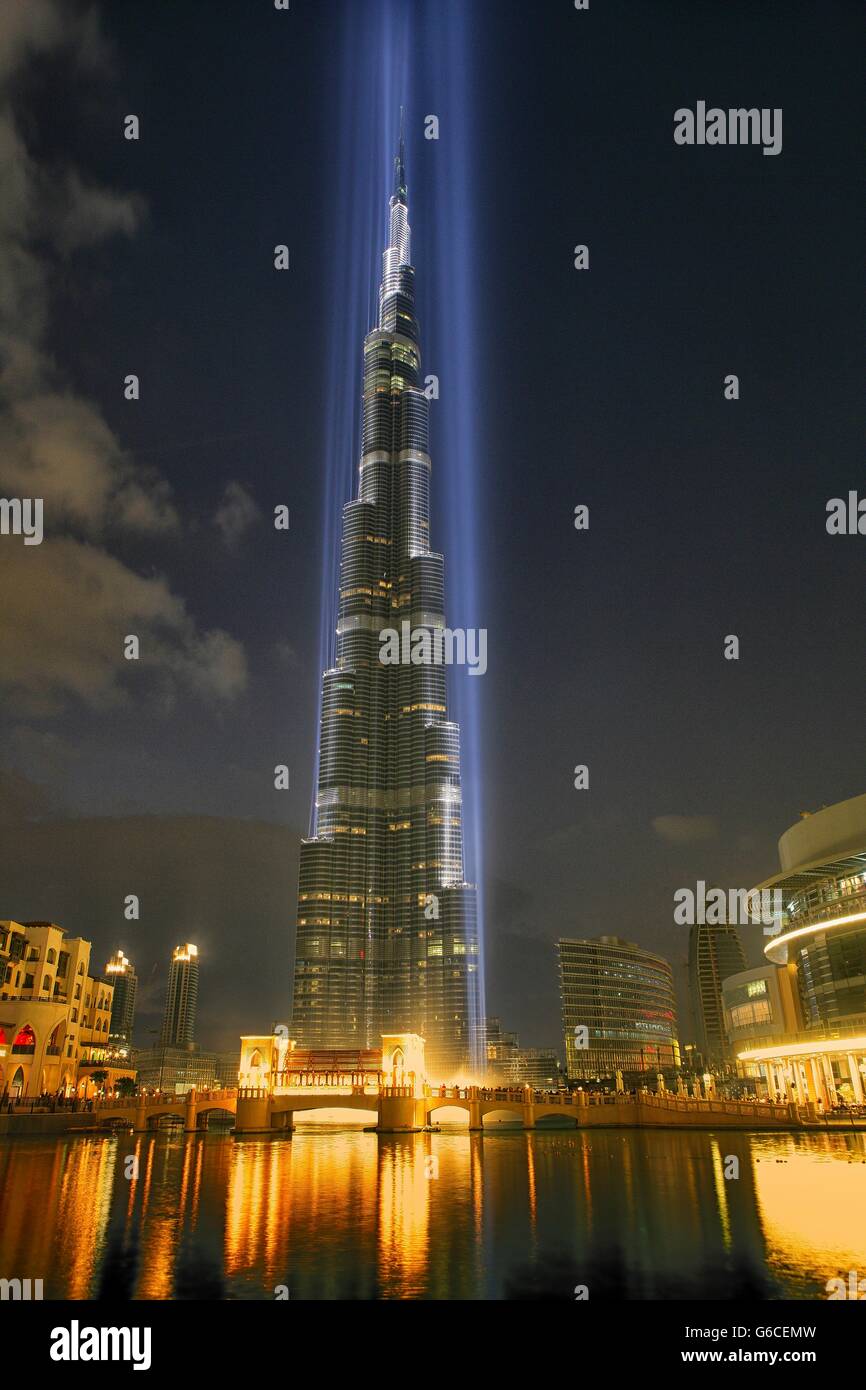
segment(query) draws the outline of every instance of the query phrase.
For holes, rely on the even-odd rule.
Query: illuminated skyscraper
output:
[[[711,924],[703,922],[691,925],[689,936],[689,981],[691,1002],[698,1042],[706,1063],[716,1065],[731,1060],[731,1051],[724,1024],[722,985],[725,979],[746,970],[746,960],[738,928],[733,924]]]
[[[114,1046],[127,1048],[131,1045],[137,990],[137,976],[133,966],[122,950],[118,950],[105,966],[104,981],[113,987],[113,994],[111,1016],[109,1031],[109,1040]]]
[[[410,626],[431,633],[444,628],[444,558],[431,550],[428,403],[422,387],[402,133],[394,168],[388,247],[384,251],[377,326],[365,338],[362,427],[357,496],[344,507],[335,665],[323,677],[317,796],[312,834],[301,845],[292,1033],[303,1047],[378,1047],[382,1032],[412,1031],[424,1035],[430,1072],[444,1077],[483,1062],[476,888],[464,882],[459,726],[448,720],[444,665],[380,663],[380,631]]]
[[[198,990],[198,952],[196,946],[189,943],[176,947],[173,953],[170,969],[164,1016],[160,1041],[163,1046],[184,1046],[193,1044]]]

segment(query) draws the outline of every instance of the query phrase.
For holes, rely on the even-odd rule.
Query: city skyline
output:
[[[237,70],[243,124],[216,99],[211,76],[232,44],[231,7],[214,3],[206,33],[179,10],[174,48],[140,25],[135,6],[102,12],[103,51],[96,55],[71,17],[42,45],[37,20],[10,73],[9,119],[29,138],[36,167],[78,169],[82,186],[106,188],[105,217],[83,238],[74,181],[68,190],[66,249],[37,254],[40,321],[10,327],[57,365],[57,396],[79,403],[106,447],[87,450],[65,420],[74,493],[46,486],[46,544],[26,552],[35,584],[26,614],[4,613],[1,860],[11,917],[54,919],[107,954],[120,946],[138,963],[142,1023],[160,1025],[163,958],[190,935],[208,957],[209,1001],[202,1001],[201,1037],[226,1046],[258,1009],[285,1023],[297,842],[308,830],[317,693],[309,678],[334,611],[320,612],[321,577],[336,569],[321,539],[347,499],[360,415],[350,399],[337,416],[322,391],[321,363],[346,364],[341,380],[357,384],[357,344],[368,327],[396,109],[403,98],[421,242],[416,275],[427,312],[426,359],[442,383],[430,422],[439,469],[433,524],[453,568],[458,465],[441,445],[457,389],[442,296],[448,255],[473,306],[486,305],[484,352],[475,354],[479,440],[471,462],[487,508],[475,539],[484,599],[452,620],[490,632],[489,664],[480,686],[487,809],[488,1008],[538,1045],[558,1043],[554,940],[597,935],[618,881],[616,932],[671,960],[681,990],[688,935],[671,922],[672,893],[699,880],[743,887],[767,877],[779,835],[799,814],[861,791],[849,754],[861,737],[846,691],[861,677],[862,653],[839,642],[836,592],[857,595],[857,539],[826,533],[826,501],[856,485],[849,275],[856,253],[842,206],[850,148],[841,111],[845,59],[836,51],[808,126],[796,95],[809,51],[796,22],[737,58],[786,110],[784,151],[752,179],[751,151],[676,148],[670,118],[686,99],[667,71],[673,55],[695,51],[637,9],[618,39],[636,77],[627,110],[612,124],[604,117],[592,61],[565,12],[539,25],[517,5],[503,4],[486,74],[471,104],[441,81],[453,14],[440,31],[429,6],[382,51],[403,75],[385,88],[372,36],[388,5],[331,7],[348,45],[335,101],[323,105],[305,77],[330,49],[325,12],[292,17],[294,41],[272,51],[273,25],[257,14],[247,30],[258,64]],[[91,626],[93,686],[79,686],[81,625],[51,626],[76,590],[58,591],[45,558],[55,537],[99,578],[116,562],[118,584],[155,572],[192,617],[192,645],[229,663],[203,670],[159,646],[156,667],[131,683],[113,638],[122,613]],[[137,144],[117,139],[114,113],[147,93],[146,74],[166,67],[162,114]],[[724,96],[733,38],[710,17],[694,81]],[[156,506],[149,533],[99,509],[128,475]],[[542,321],[554,361],[586,344],[566,392],[521,348]],[[326,496],[319,460],[325,420],[347,463]],[[459,157],[472,173],[458,236],[446,236]],[[164,243],[194,246],[204,214],[208,243],[180,274],[165,262]],[[798,303],[817,341],[838,347],[801,366]],[[724,663],[721,639],[748,613],[740,663]],[[786,677],[788,654],[803,639],[813,654],[805,681]],[[44,86],[62,64],[68,98],[61,124]],[[234,924],[248,917],[262,974],[250,970]],[[304,138],[274,146],[284,98]],[[78,349],[81,306],[109,353]],[[224,311],[245,365],[215,350]],[[291,509],[290,532],[268,534],[267,510],[282,501]],[[641,255],[629,242],[633,198],[643,209]],[[827,193],[801,201],[817,166],[828,172]],[[720,382],[738,366],[742,399],[726,403]],[[280,279],[271,252],[290,241],[293,267]],[[580,104],[562,78],[561,51],[576,67]],[[123,921],[123,901],[139,890],[141,923]],[[478,39],[478,13],[465,6],[461,38]],[[252,149],[257,195],[252,229],[246,215]],[[575,242],[590,245],[589,274],[573,269]],[[137,368],[140,400],[124,400],[122,378]],[[0,560],[11,585],[19,554],[3,543]],[[590,504],[590,531],[574,532],[573,508]],[[794,559],[810,577],[802,592],[786,581]],[[589,792],[573,789],[575,764],[590,765]],[[546,104],[536,115],[532,83],[544,71]],[[439,113],[439,141],[425,139],[423,115]],[[588,149],[607,171],[602,192],[595,189]],[[274,791],[274,764],[290,767],[290,788]],[[748,963],[761,962],[760,932],[745,941]],[[166,348],[172,323],[182,326],[184,349]],[[183,56],[191,43],[204,55],[192,75]],[[84,101],[88,80],[104,98],[98,110]],[[322,286],[342,315],[321,314]],[[16,243],[29,255],[28,229],[15,225]],[[816,421],[832,421],[832,440],[817,437]],[[772,320],[779,340],[751,328]],[[630,873],[619,883],[623,843]]]
[[[862,571],[866,532],[859,421],[859,15],[852,0],[687,4],[676,0],[123,0],[4,0],[0,23],[0,1306],[11,1301],[32,1362],[123,1361],[164,1376],[181,1332],[201,1372],[249,1378],[250,1356],[324,1302],[357,1306],[393,1340],[392,1300],[476,1320],[481,1302],[540,1304],[539,1331],[568,1303],[580,1344],[609,1343],[626,1369],[708,1362],[812,1363],[826,1378],[849,1349],[833,1301],[866,1299],[866,787],[857,692],[866,676]]]

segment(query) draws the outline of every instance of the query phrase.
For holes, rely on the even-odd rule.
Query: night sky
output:
[[[425,368],[440,375],[441,397],[431,408],[435,546],[445,550],[448,620],[489,630],[487,675],[451,672],[454,710],[477,701],[465,797],[483,810],[481,846],[469,852],[486,893],[487,1006],[528,1045],[560,1044],[555,938],[616,933],[682,963],[688,942],[673,920],[673,892],[698,880],[748,888],[777,870],[776,839],[801,813],[864,792],[864,536],[828,536],[826,502],[866,486],[856,447],[861,251],[855,177],[862,121],[857,4],[595,0],[581,13],[567,0],[293,0],[287,14],[266,0],[131,0],[98,6],[14,0],[0,12],[0,492],[46,498],[46,542],[37,548],[0,536],[0,917],[52,919],[94,941],[98,964],[122,944],[144,980],[138,1043],[158,1024],[170,947],[190,938],[202,951],[200,1041],[223,1046],[288,1016],[298,837],[308,832],[320,667],[326,653],[339,510],[354,486],[362,336],[371,325],[399,100],[406,102],[409,197]],[[676,146],[673,112],[697,104],[783,108],[783,149]],[[142,634],[143,660],[122,660],[122,637]],[[123,896],[141,894],[142,921],[123,922]],[[278,503],[292,509],[288,535],[270,524]],[[291,790],[274,791],[274,764],[291,767]],[[140,375],[141,400],[124,401],[123,378]],[[140,141],[122,139],[128,112],[141,117]],[[723,660],[725,635],[740,636],[740,661]],[[290,246],[291,270],[273,270],[277,243]],[[575,244],[589,245],[590,270],[573,269]],[[572,526],[577,504],[591,507],[588,533]],[[574,790],[573,767],[586,763],[590,790]],[[423,139],[427,114],[439,115],[440,140]],[[723,399],[727,374],[739,375],[740,400]],[[746,953],[757,964],[763,939],[756,927]]]

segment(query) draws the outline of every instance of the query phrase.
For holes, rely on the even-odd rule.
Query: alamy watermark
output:
[[[470,675],[483,675],[487,668],[487,629],[477,629],[413,627],[408,620],[404,620],[399,629],[385,628],[379,632],[379,662],[384,665],[467,665]]]
[[[866,1300],[866,1278],[860,1278],[857,1270],[849,1270],[847,1281],[840,1277],[830,1278],[824,1287],[829,1301],[838,1300],[850,1300],[861,1301]]]
[[[674,892],[674,921],[679,925],[723,925],[728,924],[742,926],[763,924],[765,935],[778,935],[781,930],[781,921],[783,913],[782,894],[780,889],[768,890],[707,888],[706,882],[699,880],[695,889],[681,888]]]
[[[764,156],[776,156],[782,151],[782,121],[783,113],[781,108],[708,108],[705,101],[699,100],[694,111],[689,108],[678,108],[674,114],[674,141],[679,145],[762,145]]]
[[[43,1299],[43,1279],[19,1278],[0,1278],[0,1301],[39,1301]]]
[[[152,1331],[150,1327],[135,1327],[81,1326],[76,1318],[67,1326],[57,1326],[51,1331],[50,1359],[55,1362],[92,1361],[131,1362],[134,1371],[147,1370],[151,1367]]]
[[[866,535],[866,497],[861,499],[856,491],[850,490],[846,498],[830,498],[826,505],[827,516],[826,523],[826,532],[831,535]]]
[[[40,545],[43,539],[43,499],[19,498],[0,498],[0,535],[9,535],[24,536],[24,545]]]

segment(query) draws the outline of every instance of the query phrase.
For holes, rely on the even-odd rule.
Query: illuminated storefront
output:
[[[843,1104],[863,1106],[866,1075],[866,798],[865,794],[805,816],[781,837],[779,850],[782,872],[760,886],[760,891],[781,890],[783,909],[780,933],[766,941],[765,956],[778,975],[795,971],[800,1027],[770,1030],[774,1033],[738,1051],[738,1059],[743,1065],[760,1067],[769,1094],[827,1109]],[[727,981],[731,1005],[728,1022],[733,1030],[744,1021],[743,1004],[730,990],[735,981]]]

